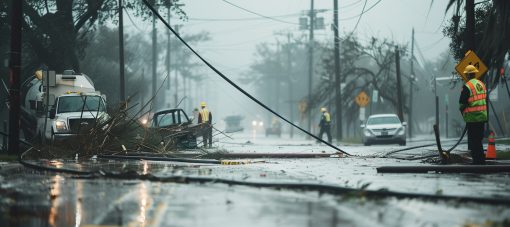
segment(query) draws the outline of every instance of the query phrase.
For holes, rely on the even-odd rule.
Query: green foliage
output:
[[[87,39],[89,32],[94,32],[97,28],[97,24],[117,23],[118,11],[118,1],[114,0],[49,0],[45,1],[33,0],[24,1],[23,10],[24,15],[23,20],[23,70],[25,78],[31,76],[34,70],[42,65],[46,65],[50,69],[60,72],[66,69],[73,69],[76,71],[82,71],[79,62],[79,58],[84,56],[84,52],[89,40]],[[124,0],[124,4],[125,10],[140,18],[147,19],[151,16],[149,9],[140,0]],[[8,24],[7,16],[10,12],[9,1],[0,1],[0,31],[4,31]],[[178,6],[179,0],[173,0],[171,8],[180,18],[185,18],[185,14]],[[170,1],[153,1],[159,7],[161,11],[166,11],[165,4],[170,4]],[[0,45],[0,49],[7,44],[2,42]]]
[[[493,0],[482,2],[475,5],[475,39],[476,47],[475,51],[479,56],[489,67],[493,66],[500,67],[504,60],[505,55],[510,51],[510,26],[510,2],[505,0]],[[450,0],[447,10],[454,10],[455,14],[450,21],[449,25],[444,28],[443,33],[452,39],[450,46],[451,51],[458,61],[463,57],[466,50],[464,42],[465,35],[464,0]]]

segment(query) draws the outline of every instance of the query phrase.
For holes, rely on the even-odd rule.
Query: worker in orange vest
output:
[[[208,145],[210,149],[212,146],[212,113],[207,109],[206,104],[205,102],[201,102],[200,107],[201,105],[201,109],[199,112],[198,121],[199,125],[200,123],[204,123],[206,124],[206,128],[203,132],[203,146],[206,147]]]
[[[481,81],[475,78],[475,74],[479,72],[477,68],[472,65],[467,65],[464,71],[468,79],[468,81],[463,87],[459,100],[459,108],[466,123],[468,138],[468,147],[470,150],[473,161],[473,164],[485,164],[485,156],[483,150],[482,142],[484,134],[484,125],[487,121],[486,89],[485,84]]]

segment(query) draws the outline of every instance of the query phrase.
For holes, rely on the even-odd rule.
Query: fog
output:
[[[222,72],[236,82],[240,82],[240,77],[254,74],[250,67],[257,58],[255,54],[257,44],[268,43],[272,49],[277,49],[277,43],[283,43],[287,41],[286,34],[290,33],[294,37],[304,37],[303,42],[308,36],[308,30],[299,30],[299,18],[305,16],[305,11],[310,9],[310,1],[216,1],[184,1],[183,9],[188,17],[188,21],[179,21],[172,18],[172,24],[182,25],[180,30],[182,34],[191,34],[205,31],[210,34],[211,40],[194,45],[197,51]],[[448,49],[449,38],[442,34],[442,27],[451,16],[450,12],[445,16],[446,2],[442,1],[367,1],[363,15],[359,16],[363,9],[364,1],[339,1],[340,37],[352,33],[356,35],[360,42],[365,43],[373,36],[383,39],[390,39],[401,45],[410,45],[412,28],[414,27],[416,44],[421,48],[420,56],[415,52],[417,59],[423,65],[428,61],[434,61],[439,55]],[[235,114],[242,114],[245,118],[244,123],[250,124],[252,120],[262,119],[267,123],[271,119],[266,111],[245,97],[210,70],[204,68],[203,72],[206,76],[203,80],[205,92],[194,100],[195,107],[201,100],[207,101],[212,111],[221,119],[225,116]],[[325,9],[316,17],[323,17],[325,22],[325,30],[314,30],[314,38],[317,42],[332,45],[334,34],[331,28],[333,20],[333,1],[314,1],[315,10]],[[240,85],[262,100],[266,102],[264,93],[256,92],[252,84],[240,83]],[[273,108],[283,107],[286,111],[288,99],[286,95],[278,105],[268,104]],[[318,85],[320,78],[314,71],[314,84]],[[295,119],[299,124],[297,103],[295,103]],[[299,96],[294,96],[295,101],[305,97]],[[165,29],[160,22],[159,27],[160,31]],[[267,88],[267,92],[274,90],[272,86]],[[288,110],[283,115],[289,117]],[[127,23],[125,27],[129,28],[131,24]],[[315,122],[319,118],[317,111]],[[150,22],[144,22],[148,27]],[[271,19],[260,16],[272,17]],[[306,89],[306,85],[301,88]]]

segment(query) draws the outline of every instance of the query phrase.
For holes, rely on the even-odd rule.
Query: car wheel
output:
[[[398,144],[401,146],[406,146],[406,141],[402,141]]]
[[[368,142],[364,142],[364,144],[363,142],[364,146],[368,146],[372,145]]]

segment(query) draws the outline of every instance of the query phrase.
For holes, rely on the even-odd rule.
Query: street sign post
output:
[[[467,65],[471,65],[475,66],[478,70],[479,72],[475,74],[475,78],[479,78],[488,71],[487,67],[475,53],[474,51],[468,50],[465,55],[463,59],[457,64],[455,68],[456,70],[464,81],[466,82],[468,81],[466,75],[464,74],[464,70]]]
[[[358,105],[358,106],[362,107],[366,107],[368,105],[369,101],[369,96],[363,91],[362,91],[356,96],[355,101]]]
[[[365,112],[365,107],[360,107],[359,115],[359,119],[360,121],[364,121],[365,119],[365,114],[366,110]]]

